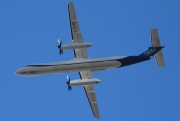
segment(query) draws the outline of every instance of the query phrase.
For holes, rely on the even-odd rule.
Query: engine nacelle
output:
[[[70,43],[72,44],[67,44],[61,45],[61,50],[75,49],[82,48],[86,48],[94,45],[90,43]]]
[[[86,85],[97,84],[103,81],[98,79],[92,78],[94,79],[86,79],[72,80],[70,81],[69,86],[81,86]]]

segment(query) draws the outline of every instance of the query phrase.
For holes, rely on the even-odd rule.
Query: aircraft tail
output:
[[[158,33],[157,29],[151,29],[150,31],[151,35],[151,39],[152,47],[149,47],[148,50],[139,55],[140,56],[155,56],[156,60],[157,63],[159,67],[161,67],[165,66],[165,64],[162,50],[161,49],[165,47],[163,46],[161,46],[160,41],[158,34]]]
[[[161,47],[160,40],[159,38],[157,29],[152,29],[150,30],[151,36],[152,47]],[[162,50],[161,50],[155,54],[156,61],[159,67],[161,67],[165,66],[165,64]]]
[[[157,54],[155,53],[157,53],[163,48],[165,47],[163,46],[159,47],[149,47],[148,50],[147,50],[138,56],[145,56],[143,57],[149,56],[153,56]]]

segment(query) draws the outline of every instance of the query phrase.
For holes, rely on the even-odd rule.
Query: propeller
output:
[[[60,55],[63,54],[63,50],[61,49],[62,43],[61,39],[58,39],[58,46],[57,46],[59,49],[59,53]]]
[[[67,80],[66,84],[68,85],[68,91],[71,91],[72,89],[72,87],[70,85],[70,78],[67,74]]]

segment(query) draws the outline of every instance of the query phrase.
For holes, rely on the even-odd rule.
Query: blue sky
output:
[[[89,57],[101,57],[123,55],[137,55],[143,52],[151,45],[149,32],[151,28],[158,28],[159,35],[161,40],[161,44],[165,46],[163,50],[166,66],[165,68],[159,68],[154,59],[138,64],[122,68],[93,73],[94,77],[103,80],[102,84],[95,85],[96,94],[99,106],[101,121],[180,121],[180,78],[179,73],[180,61],[179,52],[180,38],[179,34],[180,30],[180,2],[177,0],[153,0],[149,1],[139,0],[128,0],[124,1],[120,0],[114,0],[98,1],[94,0],[88,1],[73,0],[83,36],[84,41],[93,43],[95,46],[88,49]],[[0,0],[0,49],[1,61],[0,66],[1,70],[0,77],[0,121],[69,121],[84,120],[89,121],[96,120],[93,116],[84,91],[83,87],[74,87],[72,92],[67,92],[66,78],[66,74],[47,75],[31,77],[25,77],[14,75],[14,71],[27,64],[44,62],[59,61],[73,59],[73,51],[65,51],[63,56],[58,55],[57,42],[57,38],[62,38],[64,44],[71,42],[71,38],[67,6],[68,0],[25,0]],[[78,79],[79,77],[77,73],[68,73],[72,79]]]

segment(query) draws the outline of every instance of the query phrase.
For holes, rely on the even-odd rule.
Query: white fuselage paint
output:
[[[117,59],[121,59],[125,57],[109,57],[107,58],[99,58],[89,59],[91,58],[83,59],[76,59],[68,61],[55,62],[49,63],[44,63],[38,64],[28,65],[22,68],[15,72],[15,74],[26,76],[40,75],[45,74],[63,73],[70,72],[90,71],[92,71],[105,70],[111,68],[116,68],[121,66],[121,62],[117,61]]]

